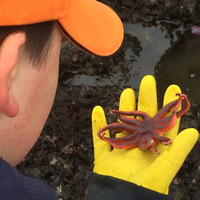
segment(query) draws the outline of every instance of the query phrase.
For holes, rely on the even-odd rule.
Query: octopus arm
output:
[[[133,126],[137,126],[141,125],[142,121],[138,119],[133,118],[125,116],[120,114],[118,117],[118,119],[124,123],[129,124]]]
[[[128,149],[133,148],[138,146],[139,139],[138,135],[134,140],[127,141],[125,144],[123,141],[117,140],[118,141],[114,140],[110,140],[112,139],[114,138],[105,138],[106,143],[107,142],[112,146],[119,149]]]
[[[144,119],[144,120],[147,119],[151,119],[151,117],[148,113],[141,111],[124,111],[116,110],[112,110],[109,112],[114,113],[117,115],[124,115],[129,116],[140,117]]]

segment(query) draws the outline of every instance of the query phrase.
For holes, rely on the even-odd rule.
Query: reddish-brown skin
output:
[[[189,110],[190,104],[186,95],[178,93],[179,98],[173,101],[166,105],[152,118],[148,113],[141,111],[129,111],[111,110],[110,113],[116,114],[118,118],[121,122],[112,123],[106,126],[99,130],[97,134],[100,138],[108,143],[115,148],[124,149],[128,149],[137,147],[140,149],[148,149],[157,154],[160,152],[156,148],[156,143],[160,142],[164,145],[168,145],[172,143],[171,139],[163,136],[163,134],[173,128],[177,122],[177,118],[181,117],[184,114]],[[124,131],[128,133],[125,137],[115,138],[116,134]],[[114,131],[111,136],[111,138],[105,137],[105,130],[110,130]],[[185,103],[179,111],[179,108],[184,100]],[[140,119],[134,118],[132,117],[140,117]]]

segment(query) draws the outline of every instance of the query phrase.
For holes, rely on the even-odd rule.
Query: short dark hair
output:
[[[51,42],[51,37],[55,24],[53,21],[47,21],[49,22],[45,22],[27,25],[13,26],[0,26],[0,46],[1,44],[5,38],[7,36],[12,33],[23,32],[26,34],[25,52],[26,52],[28,57],[33,64],[34,66],[38,66],[39,63],[43,62],[48,52]]]

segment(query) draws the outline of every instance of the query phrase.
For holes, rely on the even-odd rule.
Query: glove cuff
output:
[[[124,200],[140,200],[138,199],[147,200],[172,200],[172,199],[171,195],[165,195],[145,188],[129,182],[119,179],[108,176],[99,175],[94,173],[91,173],[89,177],[88,193],[87,194],[86,200],[108,200],[112,199],[119,200],[123,199]]]

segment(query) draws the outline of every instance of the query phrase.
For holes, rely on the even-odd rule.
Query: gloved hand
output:
[[[110,176],[124,180],[163,194],[168,194],[168,188],[174,177],[182,165],[184,161],[198,139],[198,131],[192,128],[188,128],[177,135],[178,132],[180,119],[178,119],[176,125],[171,130],[164,134],[164,136],[171,138],[173,143],[168,146],[165,146],[161,144],[157,144],[156,148],[160,151],[159,155],[155,154],[148,150],[143,151],[136,148],[125,150],[127,149],[115,149],[111,150],[111,146],[106,142],[100,139],[97,135],[98,130],[107,125],[105,115],[102,107],[97,106],[93,109],[92,116],[93,142],[94,144],[94,167],[93,172],[102,175]],[[134,91],[131,89],[126,89],[121,93],[119,110],[128,111],[138,110],[147,112],[153,117],[157,112],[157,103],[156,84],[154,78],[148,75],[143,78],[140,85],[137,109],[136,108],[136,103]],[[176,85],[172,85],[165,91],[163,106],[177,98],[175,93],[181,93],[180,88]],[[109,137],[109,132],[107,130],[106,137]]]

